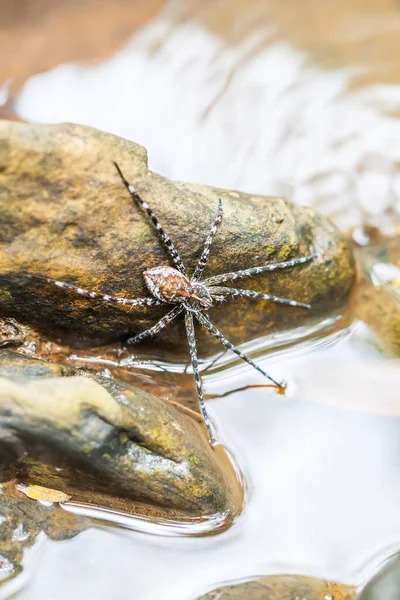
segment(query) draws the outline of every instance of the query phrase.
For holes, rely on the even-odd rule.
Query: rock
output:
[[[357,317],[366,323],[373,333],[380,348],[388,355],[394,357],[400,356],[400,237],[396,237],[371,247],[358,251],[358,257],[363,273],[363,278],[354,298],[354,312]]]
[[[400,557],[398,556],[392,559],[389,563],[385,565],[377,575],[370,580],[360,594],[357,600],[398,600],[400,593]]]
[[[189,271],[193,270],[216,214],[219,196],[223,201],[224,221],[213,246],[206,276],[317,252],[319,258],[301,267],[257,276],[243,282],[242,286],[310,303],[314,307],[308,316],[303,309],[247,299],[232,300],[209,311],[213,322],[236,344],[272,330],[285,330],[304,323],[306,317],[316,319],[343,304],[354,282],[354,263],[350,245],[329,221],[311,209],[297,206],[281,198],[257,196],[195,184],[174,182],[148,170],[146,150],[131,142],[90,128],[74,125],[38,125],[1,121],[0,126],[0,212],[1,234],[0,271],[0,313],[30,324],[53,337],[60,337],[75,345],[115,341],[145,329],[165,313],[165,307],[131,309],[95,299],[88,299],[37,279],[26,279],[22,273],[35,274],[76,284],[83,288],[134,299],[148,295],[142,275],[144,269],[171,263],[153,227],[141,210],[134,206],[113,165],[117,160],[125,175],[154,209],[179,251]],[[183,326],[180,322],[166,330],[157,342],[182,348]],[[198,332],[200,351],[209,348],[208,335]]]
[[[0,319],[0,349],[13,346],[17,346],[21,345],[24,341],[24,335],[20,328],[14,319]]]
[[[26,484],[44,486],[67,493],[74,500],[94,502],[92,489],[102,495],[99,502],[108,505],[113,495],[123,497],[117,507],[138,514],[192,520],[219,517],[219,526],[228,525],[241,509],[242,489],[232,466],[222,448],[211,449],[204,426],[153,395],[120,382],[94,375],[79,376],[76,371],[29,358],[5,350],[0,353],[0,424],[2,432],[8,432],[24,444],[23,451],[11,456],[17,479]]]
[[[224,586],[216,589],[197,599],[198,600],[301,600],[353,600],[355,597],[355,590],[353,587],[327,581],[306,576],[296,575],[273,575],[242,583]]]
[[[25,356],[8,350],[2,350],[0,353],[0,377],[19,382],[26,379],[45,377],[58,377],[75,375],[76,371],[70,367],[54,363],[48,361],[44,361]]]

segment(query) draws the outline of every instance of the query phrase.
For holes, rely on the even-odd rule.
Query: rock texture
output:
[[[400,237],[395,237],[368,248],[358,251],[358,257],[364,276],[354,298],[354,311],[357,317],[365,322],[373,333],[380,348],[387,354],[394,357],[400,356]]]
[[[128,179],[152,207],[177,247],[189,271],[194,268],[217,211],[218,197],[223,198],[224,220],[212,250],[206,276],[317,252],[318,256],[312,263],[284,271],[266,274],[243,281],[242,286],[312,303],[313,309],[309,315],[302,309],[246,299],[232,300],[209,311],[211,318],[235,344],[277,330],[283,330],[303,324],[306,318],[319,318],[344,302],[354,282],[354,262],[349,244],[329,221],[310,209],[296,206],[282,198],[257,196],[195,184],[174,182],[148,170],[146,150],[132,142],[92,129],[75,125],[46,126],[0,121],[0,313],[33,325],[49,335],[66,339],[73,345],[82,345],[118,340],[146,328],[165,312],[165,307],[126,309],[94,299],[86,299],[38,279],[27,279],[23,273],[45,276],[111,295],[133,298],[148,295],[142,275],[144,269],[170,262],[151,224],[141,210],[134,206],[115,169],[112,161],[117,161]],[[169,327],[158,340],[174,347],[182,346],[183,323]],[[199,341],[203,352],[205,347],[203,333]]]
[[[355,599],[355,589],[350,586],[331,582],[306,576],[296,575],[274,575],[260,578],[259,579],[218,588],[197,599],[198,600],[295,600],[351,600]]]
[[[19,482],[41,485],[66,492],[75,500],[90,500],[90,492],[119,496],[133,500],[130,506],[130,512],[157,515],[165,518],[196,519],[219,518],[219,523],[228,524],[241,509],[242,489],[232,466],[222,448],[211,449],[204,426],[153,395],[125,384],[98,376],[79,376],[75,370],[22,356],[4,349],[0,354],[0,445],[8,450],[8,456],[2,451],[3,462],[13,467]]]

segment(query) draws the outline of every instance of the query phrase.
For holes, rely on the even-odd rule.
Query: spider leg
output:
[[[312,305],[304,303],[263,293],[259,293],[251,290],[231,288],[227,287],[210,287],[208,290],[213,298],[218,301],[222,301],[226,299],[227,296],[239,297],[243,297],[243,296],[252,298],[265,300],[280,304],[310,309]]]
[[[203,283],[208,286],[212,286],[216,285],[237,279],[248,277],[265,272],[289,268],[311,261],[316,257],[316,253],[308,256],[302,257],[279,263],[272,263],[261,266],[218,275],[208,278],[201,283]]]
[[[160,301],[153,297],[148,297],[133,299],[117,297],[88,290],[79,287],[65,282],[44,277],[40,275],[36,275],[25,273],[24,272],[23,277],[31,279],[37,279],[54,285],[60,288],[70,290],[78,294],[83,297],[92,298],[100,298],[105,301],[115,303],[122,305],[139,306],[150,306],[162,304]]]
[[[196,385],[199,402],[201,410],[208,433],[211,444],[214,445],[218,442],[214,434],[207,412],[205,405],[201,380],[198,367],[197,349],[195,335],[193,316],[191,312],[187,311],[185,313],[185,323],[191,359],[192,367]]]
[[[236,347],[227,340],[223,335],[211,322],[203,313],[199,312],[195,314],[196,316],[202,326],[221,342],[225,346],[232,351],[244,361],[246,362],[254,368],[264,376],[275,384],[280,390],[284,389],[282,385],[275,380]]]
[[[160,332],[162,329],[167,327],[183,310],[183,306],[177,304],[174,308],[158,321],[155,325],[148,329],[126,340],[126,344],[132,345],[137,343],[141,341],[147,337],[153,336]]]
[[[178,252],[169,237],[164,230],[158,220],[155,214],[151,209],[145,200],[142,199],[134,187],[124,177],[121,170],[116,162],[113,162],[125,186],[128,190],[132,197],[146,212],[154,225],[166,247],[169,253],[171,258],[180,272],[186,276],[187,275],[186,271]]]
[[[222,206],[222,201],[220,197],[219,200],[218,212],[213,225],[209,234],[206,239],[203,251],[192,277],[192,280],[199,278],[203,271],[207,263],[213,239],[217,231],[220,224],[221,224],[223,211]]]

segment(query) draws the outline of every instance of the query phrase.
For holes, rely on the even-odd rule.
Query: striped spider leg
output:
[[[278,297],[274,295],[267,294],[256,292],[252,290],[232,288],[226,287],[212,286],[208,288],[212,298],[217,301],[222,301],[227,300],[229,296],[234,298],[241,297],[247,297],[255,299],[260,299],[270,301],[275,303],[308,309],[312,308],[310,304],[299,302],[285,298]]]
[[[87,290],[75,285],[61,281],[35,274],[27,273],[20,274],[25,278],[36,280],[40,280],[44,282],[50,283],[62,289],[68,289],[83,297],[92,298],[90,299],[98,298],[103,300],[103,301],[121,305],[136,306],[153,306],[162,304],[162,302],[151,296],[142,298],[132,299],[121,297],[117,297],[110,295]]]
[[[84,297],[93,298],[100,298],[104,301],[123,305],[138,306],[151,306],[163,304],[163,300],[157,298],[153,296],[143,298],[133,299],[117,297],[88,290],[72,284],[37,275],[26,273],[21,274],[26,278],[37,279],[53,284],[60,288],[68,289]],[[171,258],[175,263],[180,272],[186,275],[186,271],[184,266],[175,247],[168,236],[164,231],[153,213],[147,204],[137,193],[134,187],[126,181],[117,163],[114,164],[124,184],[137,204],[145,210],[155,226]],[[163,319],[158,329],[157,327],[151,328],[151,332],[147,335],[154,335],[168,323],[169,319]],[[139,334],[130,340],[131,344],[148,336]]]
[[[142,207],[147,214],[154,225],[161,239],[165,245],[170,256],[179,271],[186,276],[186,270],[177,250],[159,222],[156,216],[147,203],[147,202],[142,199],[132,184],[129,183],[122,174],[121,170],[116,162],[113,162],[125,186],[128,190],[135,202],[141,207]]]
[[[270,264],[215,276],[202,280],[201,276],[207,264],[213,240],[222,221],[222,202],[219,198],[218,212],[210,232],[206,239],[202,253],[191,278],[187,277],[186,271],[178,252],[160,224],[155,214],[134,188],[124,177],[119,167],[115,164],[125,186],[136,203],[145,210],[153,223],[177,268],[167,267],[158,267],[144,272],[145,282],[151,293],[162,302],[176,305],[152,327],[127,340],[127,344],[133,344],[158,333],[183,312],[185,316],[185,324],[193,371],[200,407],[211,443],[216,444],[216,440],[205,405],[201,379],[199,371],[194,322],[194,316],[206,330],[226,347],[271,381],[282,394],[285,389],[284,385],[276,381],[231,343],[225,337],[211,322],[204,313],[216,303],[232,297],[243,296],[265,300],[281,304],[309,309],[311,305],[292,300],[258,292],[220,286],[219,284],[265,272],[289,268],[305,263],[313,259],[314,255],[302,257],[284,262]]]
[[[308,304],[250,290],[231,288],[220,285],[228,282],[266,272],[294,267],[312,260],[315,255],[306,256],[283,262],[269,264],[201,279],[204,270],[207,264],[214,237],[222,221],[222,202],[219,198],[218,212],[191,278],[188,277],[186,269],[176,248],[148,204],[139,194],[133,185],[127,181],[118,165],[114,163],[120,177],[136,205],[147,214],[165,247],[174,267],[165,265],[143,271],[145,283],[151,295],[147,297],[134,299],[117,297],[84,289],[69,283],[31,274],[24,274],[29,278],[38,278],[62,288],[70,290],[84,297],[99,298],[104,301],[117,304],[144,307],[166,304],[170,306],[170,310],[156,323],[148,329],[129,338],[126,344],[134,344],[157,334],[184,312],[186,332],[190,351],[191,361],[200,407],[211,443],[217,443],[205,405],[201,379],[199,369],[194,324],[194,317],[210,334],[218,339],[222,344],[271,381],[282,393],[285,389],[284,385],[276,381],[237,348],[231,344],[206,316],[205,312],[217,303],[228,299],[243,296],[303,308],[311,308]]]
[[[313,254],[279,263],[272,263],[256,267],[218,275],[205,279],[203,283],[208,286],[214,286],[241,278],[249,277],[266,272],[270,272],[289,268],[306,263],[316,258],[317,254]],[[297,301],[292,301],[296,303],[292,305],[297,306]]]

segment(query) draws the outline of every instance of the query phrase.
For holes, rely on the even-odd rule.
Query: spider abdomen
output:
[[[158,299],[164,302],[181,302],[191,297],[192,287],[188,278],[176,269],[168,266],[163,266],[150,269],[143,273],[146,285],[151,293]]]

